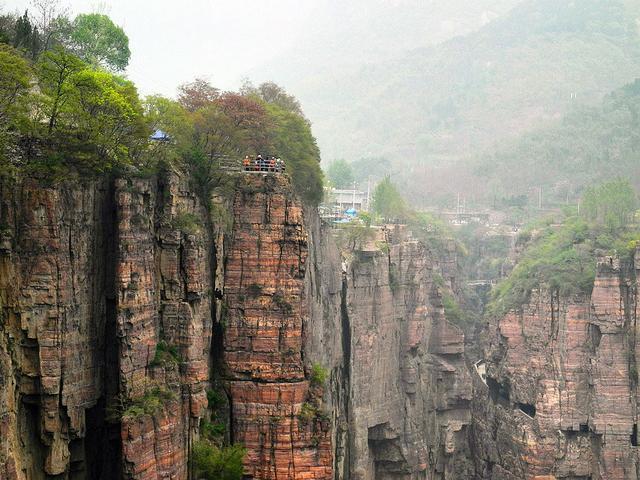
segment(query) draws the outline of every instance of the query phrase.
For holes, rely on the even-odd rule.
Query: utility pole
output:
[[[540,211],[542,208],[542,186],[540,186],[538,190],[539,190],[539,196],[538,207]]]
[[[352,209],[355,209],[355,205],[356,187],[356,183],[354,180],[353,184],[352,197]]]

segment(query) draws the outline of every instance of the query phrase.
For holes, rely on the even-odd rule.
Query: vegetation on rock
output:
[[[323,179],[319,164],[320,152],[297,100],[275,84],[268,82],[256,87],[246,84],[240,92],[222,92],[203,80],[197,79],[180,87],[177,101],[159,96],[151,96],[141,102],[133,83],[113,73],[125,69],[130,55],[127,35],[104,14],[80,14],[72,21],[60,12],[50,11],[46,25],[37,29],[35,20],[27,13],[20,17],[0,14],[0,168],[2,175],[23,171],[53,181],[69,177],[70,171],[82,176],[119,169],[138,174],[150,173],[167,166],[189,170],[207,201],[214,190],[227,190],[228,176],[220,166],[226,158],[239,164],[245,155],[278,155],[284,160],[296,190],[308,203],[315,204],[321,200]],[[150,140],[151,133],[161,130],[166,136],[155,142]]]
[[[317,386],[324,387],[329,376],[329,371],[320,364],[316,362],[312,364],[311,371],[310,380],[312,385]]]
[[[181,360],[177,349],[174,345],[170,345],[165,341],[163,340],[157,343],[155,354],[153,359],[150,364],[152,366],[164,366],[175,365],[179,364]]]
[[[146,415],[155,415],[162,411],[166,403],[177,398],[176,397],[175,393],[161,386],[154,386],[146,391],[142,397],[134,399],[121,414],[121,419],[134,420]]]
[[[569,212],[561,223],[554,223],[550,220],[539,221],[521,233],[521,240],[526,247],[511,275],[500,283],[493,292],[488,311],[494,314],[502,314],[509,310],[519,308],[526,303],[534,289],[547,289],[564,297],[581,294],[588,295],[593,287],[596,271],[596,257],[600,254],[615,254],[627,259],[633,252],[640,236],[638,225],[629,222],[636,205],[636,195],[627,181],[616,180],[588,189],[584,197],[589,206],[578,215]]]
[[[224,447],[220,447],[206,441],[201,440],[194,443],[192,450],[192,462],[196,478],[210,480],[241,480],[244,472],[243,463],[244,456],[246,455],[246,449],[239,445],[235,445]]]

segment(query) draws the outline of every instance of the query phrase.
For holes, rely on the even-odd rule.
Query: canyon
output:
[[[478,338],[465,338],[464,330],[447,319],[443,295],[457,292],[459,268],[454,247],[438,253],[417,239],[404,225],[390,225],[375,229],[375,237],[348,248],[339,248],[339,231],[321,222],[315,210],[301,203],[286,174],[234,173],[205,199],[188,175],[173,171],[146,178],[97,179],[48,187],[28,178],[0,184],[0,478],[10,480],[195,479],[189,456],[213,415],[225,425],[226,441],[245,445],[245,478],[270,479],[631,479],[638,478],[637,427],[637,270],[640,253],[630,263],[607,255],[600,259],[592,295],[565,299],[546,291],[535,292],[526,306],[489,319]],[[481,359],[470,354],[469,341],[482,347]]]

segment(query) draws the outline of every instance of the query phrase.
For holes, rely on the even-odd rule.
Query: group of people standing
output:
[[[248,154],[243,160],[243,167],[244,171],[276,172],[285,172],[285,166],[284,161],[274,156],[270,156],[264,157],[259,153],[254,160]]]

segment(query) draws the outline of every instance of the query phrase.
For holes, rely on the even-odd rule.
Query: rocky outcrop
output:
[[[331,397],[328,402],[334,419],[335,467],[341,478],[371,479],[472,478],[472,466],[467,459],[469,450],[467,437],[470,421],[471,381],[464,359],[464,336],[461,330],[446,321],[440,288],[436,281],[442,271],[425,247],[397,227],[343,261],[341,274],[337,268],[338,257],[327,238],[331,230],[315,225],[312,231],[312,252],[309,284],[312,292],[311,307],[315,322],[309,334],[306,357],[319,361],[331,369]]]
[[[536,292],[527,306],[491,321],[485,353],[487,376],[485,384],[477,378],[474,405],[474,443],[479,478],[496,479],[638,479],[637,402],[637,359],[636,275],[632,268],[622,264],[617,257],[604,257],[599,260],[594,288],[591,297],[566,299],[546,291]]]
[[[305,286],[308,252],[308,234],[304,223],[302,205],[292,195],[288,179],[283,176],[254,175],[246,177],[239,186],[234,203],[234,223],[231,246],[226,264],[225,283],[224,352],[225,376],[231,401],[233,439],[248,448],[244,469],[251,479],[333,479],[329,419],[324,415],[321,395],[323,387],[319,385],[314,388],[308,369],[306,375],[303,360],[303,325],[308,316]]]
[[[464,334],[446,320],[442,304],[440,275],[450,280],[453,264],[439,265],[426,248],[398,227],[349,256],[341,256],[330,229],[300,203],[285,175],[241,174],[230,179],[235,191],[233,202],[223,206],[217,198],[207,209],[185,176],[169,172],[158,177],[99,180],[80,186],[45,187],[26,180],[0,187],[0,372],[0,478],[11,480],[187,479],[190,473],[189,452],[211,410],[208,399],[224,392],[226,406],[219,413],[228,426],[227,440],[247,446],[246,476],[257,479],[410,479],[471,478],[467,437],[469,428],[470,380],[464,361]]]

